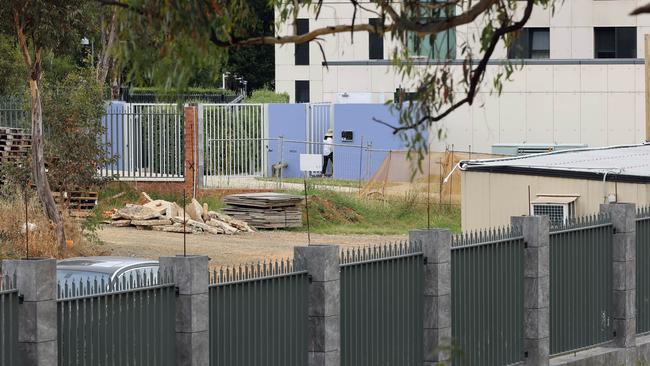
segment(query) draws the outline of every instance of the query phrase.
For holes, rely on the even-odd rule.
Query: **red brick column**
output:
[[[186,105],[184,108],[184,152],[184,186],[188,197],[193,197],[195,192],[195,188],[197,188],[195,179],[196,177],[196,170],[198,167],[198,163],[196,155],[197,151],[197,143],[196,139],[198,119],[198,109],[196,105]]]

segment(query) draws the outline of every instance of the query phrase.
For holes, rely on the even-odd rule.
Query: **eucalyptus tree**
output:
[[[29,92],[31,112],[32,150],[31,176],[46,215],[53,225],[59,247],[65,251],[65,234],[62,219],[52,194],[46,171],[44,153],[42,90],[43,62],[46,52],[65,53],[79,43],[84,33],[88,31],[88,26],[93,23],[86,17],[91,13],[88,8],[99,6],[97,2],[84,0],[3,0],[0,4],[0,32],[14,36],[25,68],[24,80]],[[70,143],[70,148],[74,148],[74,144]]]

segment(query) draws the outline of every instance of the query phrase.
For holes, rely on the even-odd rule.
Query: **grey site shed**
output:
[[[600,204],[610,202],[629,202],[641,207],[650,203],[650,144],[631,145],[577,149],[499,159],[464,161],[460,162],[462,198],[461,202],[463,230],[475,230],[481,228],[508,225],[511,216],[534,214],[550,215],[552,222],[559,224],[569,219],[598,213]]]

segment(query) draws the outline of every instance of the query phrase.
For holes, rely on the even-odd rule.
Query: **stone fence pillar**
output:
[[[179,294],[176,303],[176,323],[175,327],[176,337],[176,360],[175,365],[184,366],[201,366],[209,364],[209,279],[208,256],[177,256],[173,257],[160,257],[160,272],[170,271],[173,275]]]
[[[340,366],[341,362],[340,357],[341,344],[340,323],[340,266],[339,247],[334,245],[313,245],[305,247],[294,247],[295,267],[307,270],[312,279],[309,288],[308,314],[309,320],[309,338],[308,342],[309,354],[309,366]]]
[[[409,241],[414,242],[420,242],[426,259],[424,278],[424,365],[437,365],[441,362],[448,362],[451,355],[444,350],[451,347],[451,232],[446,229],[431,229],[429,230],[414,230],[409,232]]]
[[[525,365],[548,365],[550,350],[550,271],[549,245],[550,239],[549,233],[550,227],[549,218],[545,216],[520,216],[511,218],[512,226],[521,228],[526,245],[524,251],[524,341]]]
[[[20,350],[19,356],[23,366],[56,366],[58,362],[57,333],[57,298],[56,259],[27,259],[25,260],[4,260],[2,264],[3,272],[7,275],[16,277],[16,287],[23,300],[18,309],[18,339]]]
[[[613,203],[609,204],[601,204],[599,211],[610,215],[614,229],[612,253],[612,285],[613,317],[613,328],[615,332],[614,342],[617,347],[628,349],[627,355],[635,357],[636,335],[636,205],[631,203]],[[634,358],[626,360],[626,364],[634,365]]]

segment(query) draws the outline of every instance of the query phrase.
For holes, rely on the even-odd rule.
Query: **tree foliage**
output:
[[[410,0],[395,2],[388,0],[373,0],[367,3],[351,0],[348,4],[352,18],[340,24],[329,25],[298,35],[294,26],[289,34],[277,34],[263,27],[261,36],[258,22],[260,10],[251,2],[244,0],[192,0],[161,3],[155,0],[103,1],[121,9],[122,25],[120,57],[128,61],[132,75],[140,74],[156,60],[151,76],[169,86],[186,86],[190,69],[202,66],[206,60],[222,62],[230,51],[253,45],[262,46],[291,43],[326,42],[326,36],[333,34],[363,32],[385,34],[398,44],[391,53],[395,65],[404,80],[415,80],[416,102],[401,106],[400,125],[392,126],[394,133],[409,132],[402,134],[411,147],[422,150],[425,144],[424,134],[437,122],[464,104],[472,104],[485,76],[487,65],[499,42],[511,43],[515,34],[528,22],[534,6],[553,7],[558,0],[439,0],[434,1]],[[454,72],[450,60],[433,60],[423,67],[417,67],[413,61],[413,42],[423,43],[442,32],[471,23],[478,24],[478,32],[462,40],[456,59],[462,61],[461,72]],[[269,0],[268,4],[275,8],[279,24],[294,23],[300,9],[306,9],[318,19],[323,4],[322,0]],[[507,64],[491,84],[498,90],[515,68]],[[362,10],[372,13],[382,21],[378,24],[360,22],[356,15]],[[151,49],[155,52],[139,52]]]
[[[84,69],[67,75],[61,82],[54,84],[46,83],[43,99],[45,126],[47,130],[45,156],[48,163],[48,176],[54,188],[58,190],[66,191],[95,186],[106,181],[98,175],[98,168],[114,161],[114,158],[109,156],[110,147],[105,145],[102,139],[105,129],[101,122],[101,118],[105,112],[101,85],[97,83],[93,72],[89,69]]]

